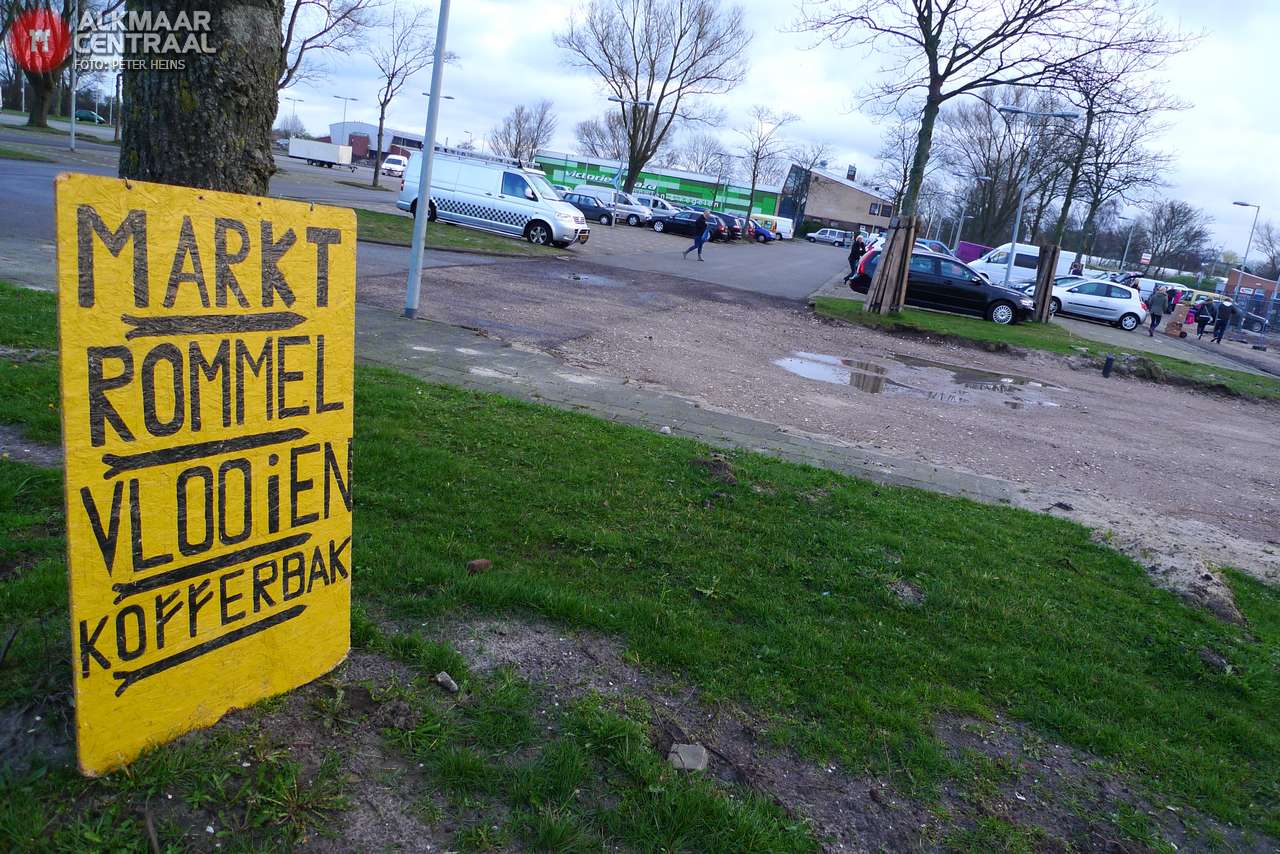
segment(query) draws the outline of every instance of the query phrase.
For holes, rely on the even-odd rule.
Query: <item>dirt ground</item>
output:
[[[1049,353],[997,354],[957,345],[912,340],[821,319],[798,307],[705,301],[623,322],[562,343],[553,350],[571,363],[671,390],[707,405],[842,442],[1025,484],[1025,507],[1067,515],[1096,529],[1112,543],[1140,560],[1158,579],[1196,598],[1212,598],[1222,591],[1212,566],[1228,564],[1272,583],[1280,583],[1280,466],[1276,463],[1280,440],[1274,429],[1280,406],[1247,402],[1079,369],[1067,358]]]

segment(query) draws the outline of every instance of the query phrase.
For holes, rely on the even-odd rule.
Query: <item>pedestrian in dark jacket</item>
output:
[[[1208,324],[1213,321],[1214,317],[1213,307],[1214,303],[1206,301],[1195,307],[1195,319],[1197,330],[1197,338],[1201,339]]]
[[[858,263],[866,251],[866,244],[861,234],[857,234],[852,242],[851,248],[848,257],[850,268],[849,274],[845,278],[846,283],[854,278],[857,274]]]
[[[1167,311],[1169,306],[1168,299],[1168,294],[1164,288],[1157,288],[1152,294],[1149,300],[1148,308],[1150,317],[1149,337],[1154,337],[1154,332],[1159,324],[1163,316]]]
[[[1214,323],[1213,342],[1221,344],[1222,339],[1234,316],[1236,309],[1232,301],[1228,299],[1217,304]]]
[[[702,248],[704,244],[710,236],[710,228],[706,213],[702,211],[695,222],[694,232],[695,232],[693,244],[684,251],[683,255],[686,259],[689,253],[696,250],[698,260],[702,261]]]

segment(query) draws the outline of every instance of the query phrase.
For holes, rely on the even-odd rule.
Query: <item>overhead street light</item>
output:
[[[344,139],[343,144],[349,144],[349,132],[345,126],[346,122],[347,106],[348,102],[352,102],[358,100],[358,98],[335,95],[331,96],[344,102],[343,108],[342,131]]]
[[[1018,239],[1030,174],[1030,157],[1028,157],[1021,178],[1018,205],[1015,216],[1003,283],[1007,288],[1010,284],[1014,262],[1017,252]],[[1075,120],[1081,116],[1077,111],[1037,111],[1007,105],[996,108],[1004,115],[1020,115],[1035,118],[1058,118],[1066,120]],[[1035,136],[1032,138],[1032,152],[1034,153]]]
[[[1134,230],[1136,227],[1137,222],[1136,218],[1121,216],[1116,216],[1119,221],[1130,221],[1131,225],[1128,234],[1120,265],[1120,272],[1124,272]]]
[[[958,251],[958,245],[964,222],[968,219],[972,219],[972,216],[967,215],[967,203],[973,189],[972,186],[967,193],[961,196],[962,202],[961,212],[960,216],[957,220],[952,242],[952,253]],[[994,180],[989,176],[972,176],[976,185]]]
[[[292,114],[292,126],[291,131],[296,130],[297,126],[296,113],[296,104],[303,101],[303,99],[284,95],[283,100],[289,101],[293,103]]]
[[[609,95],[606,100],[621,105],[625,127],[625,109],[628,104],[638,107],[654,107],[655,102],[647,99],[633,99],[625,98],[615,95]],[[624,158],[620,157],[618,170],[614,180],[614,188],[615,194],[610,206],[611,213],[610,220],[610,228],[615,227],[617,218],[616,201],[616,194],[620,187],[625,166]]]
[[[1248,241],[1246,245],[1246,249],[1240,264],[1241,273],[1244,274],[1251,245],[1261,205],[1240,201],[1234,201],[1233,205],[1247,208],[1251,207],[1255,209],[1255,214]]]

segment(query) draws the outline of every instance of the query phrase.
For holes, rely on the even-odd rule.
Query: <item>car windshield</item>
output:
[[[544,176],[536,173],[529,172],[525,172],[524,176],[529,182],[542,196],[552,199],[561,199],[560,195]]]

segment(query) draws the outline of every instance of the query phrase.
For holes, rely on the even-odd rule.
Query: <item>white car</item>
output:
[[[400,155],[389,155],[383,159],[381,167],[382,174],[397,177],[403,177],[408,163],[408,159]]]
[[[1131,332],[1148,318],[1148,310],[1137,289],[1104,280],[1081,280],[1071,276],[1056,278],[1050,302],[1050,313],[1077,316],[1088,319],[1105,321]]]

